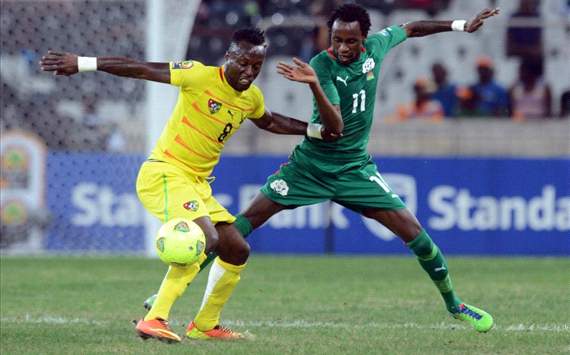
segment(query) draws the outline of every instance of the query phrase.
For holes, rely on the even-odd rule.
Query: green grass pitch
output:
[[[428,277],[412,257],[292,257],[253,255],[232,298],[223,313],[223,322],[237,330],[250,332],[255,338],[236,342],[198,342],[186,340],[173,345],[141,340],[135,336],[131,320],[143,316],[142,301],[157,289],[166,269],[158,260],[129,257],[52,257],[25,258],[1,257],[1,299],[0,353],[7,354],[272,354],[552,354],[570,353],[570,260],[566,258],[553,259],[513,258],[448,258],[455,287],[463,299],[492,313],[496,321],[496,328],[486,334],[478,334],[466,325],[447,316],[441,299]],[[171,323],[179,335],[199,307],[206,280],[206,273],[201,273],[176,304],[171,313]]]

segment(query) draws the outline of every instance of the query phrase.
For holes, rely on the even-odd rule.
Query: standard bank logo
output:
[[[404,202],[412,213],[416,215],[417,207],[417,191],[415,178],[409,175],[393,173],[386,173],[381,175],[389,186],[392,191],[398,195]],[[390,241],[396,237],[390,230],[375,220],[367,218],[363,216],[362,219],[365,226],[374,236],[386,241]]]

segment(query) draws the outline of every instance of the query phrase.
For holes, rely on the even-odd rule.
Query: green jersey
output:
[[[334,142],[325,142],[321,140],[312,138],[307,138],[295,149],[307,157],[313,157],[324,163],[343,164],[350,162],[361,162],[370,158],[367,149],[371,127],[373,120],[377,85],[382,61],[389,50],[405,40],[407,36],[405,30],[400,26],[391,26],[379,32],[369,36],[364,43],[359,59],[349,65],[343,65],[339,63],[331,49],[322,52],[311,59],[310,65],[314,68],[324,92],[333,105],[340,105],[341,113],[344,124],[343,137]],[[321,123],[318,107],[314,99],[314,107],[311,122],[316,123]]]

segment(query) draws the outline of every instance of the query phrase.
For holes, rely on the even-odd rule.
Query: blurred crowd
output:
[[[543,119],[555,117],[568,117],[570,113],[570,90],[564,91],[559,98],[553,98],[551,88],[544,75],[544,51],[542,27],[531,20],[539,20],[541,16],[539,10],[540,0],[520,0],[518,9],[511,14],[506,32],[506,56],[515,57],[519,60],[518,76],[510,87],[495,80],[495,71],[500,70],[489,56],[480,56],[475,67],[479,81],[467,86],[461,86],[448,78],[448,72],[444,64],[439,62],[433,64],[431,69],[432,79],[420,78],[413,84],[414,99],[411,103],[400,105],[390,120],[406,120],[412,118],[423,118],[438,122],[444,118],[469,117],[486,117],[511,118],[517,121],[533,119]],[[553,100],[559,100],[559,113],[553,112]],[[570,83],[569,78],[560,78]],[[570,10],[570,0],[568,6]]]
[[[518,77],[512,86],[507,87],[496,81],[494,75],[496,69],[492,59],[486,56],[481,56],[477,61],[476,69],[478,81],[470,85],[462,86],[448,79],[448,71],[443,63],[437,62],[432,65],[431,72],[432,78],[420,78],[415,81],[412,88],[414,95],[414,100],[409,103],[399,105],[396,113],[387,119],[391,121],[400,121],[417,118],[430,120],[435,122],[451,118],[487,117],[502,118],[510,118],[517,121],[543,119],[550,119],[555,117],[566,118],[570,115],[570,90],[563,92],[560,98],[560,110],[556,116],[552,109],[552,96],[550,87],[543,77],[536,61],[526,58],[521,61],[519,68]]]

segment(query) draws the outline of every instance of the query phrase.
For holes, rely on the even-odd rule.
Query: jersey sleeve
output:
[[[265,109],[264,98],[263,94],[260,89],[256,86],[252,85],[252,92],[254,104],[254,111],[249,114],[248,118],[253,119],[258,119],[262,117],[265,113]]]
[[[198,85],[202,82],[202,76],[204,73],[204,65],[197,61],[187,60],[188,61],[174,62],[169,62],[170,67],[171,83],[172,85],[177,86],[183,89],[186,88]]]
[[[407,39],[407,35],[406,31],[403,27],[398,25],[394,25],[386,28],[378,32],[371,35],[367,38],[367,41],[371,41],[377,45],[379,51],[382,56],[386,55],[390,50]]]
[[[328,98],[332,105],[340,105],[340,99],[338,91],[333,81],[331,68],[329,60],[327,63],[327,59],[324,55],[319,55],[310,60],[310,65],[315,71],[319,80],[320,85],[327,98]]]

